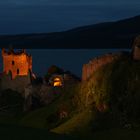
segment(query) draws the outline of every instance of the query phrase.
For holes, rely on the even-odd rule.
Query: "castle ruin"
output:
[[[27,54],[25,51],[26,50],[23,50],[19,52],[14,52],[14,50],[11,50],[7,51],[4,49],[2,49],[3,66],[3,72],[7,74],[10,72],[12,76],[12,79],[15,79],[16,76],[27,76],[29,71],[32,72],[32,56]]]
[[[114,53],[105,54],[104,56],[98,57],[95,58],[89,61],[89,63],[83,65],[82,72],[82,81],[85,81],[90,78],[91,75],[101,67],[107,64],[112,62],[113,61],[118,59],[123,53],[124,52],[118,52],[120,53],[112,54]]]
[[[0,77],[0,88],[1,90],[10,89],[20,92],[24,92],[25,87],[31,83],[32,75],[32,56],[27,54],[24,49],[18,52],[14,52],[14,50],[12,49],[6,51],[5,49],[2,49],[3,68],[3,72]]]

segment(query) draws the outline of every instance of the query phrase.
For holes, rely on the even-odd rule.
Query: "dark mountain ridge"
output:
[[[73,49],[88,49],[86,48],[92,49],[113,48],[127,48],[125,49],[131,48],[132,43],[135,37],[140,34],[140,16],[136,16],[134,17],[114,22],[108,22],[92,25],[76,28],[67,31],[50,33],[29,34],[17,35],[1,35],[0,38],[0,47],[8,47],[12,45],[14,49],[15,48],[41,48],[50,49],[54,48]]]

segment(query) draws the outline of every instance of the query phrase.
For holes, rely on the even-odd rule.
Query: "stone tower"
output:
[[[14,79],[15,79],[16,76],[27,76],[30,70],[31,73],[32,71],[32,56],[27,54],[24,49],[18,52],[14,52],[14,51],[15,50],[11,49],[7,51],[4,49],[2,49],[3,66],[3,72],[7,74],[11,73],[9,74],[11,74],[11,78]]]

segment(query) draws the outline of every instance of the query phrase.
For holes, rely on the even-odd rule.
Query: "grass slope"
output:
[[[139,104],[140,98],[140,85],[139,87],[140,79],[140,62],[134,61],[128,56],[123,56],[118,60],[111,63],[101,68],[91,76],[91,77],[88,81],[83,83],[81,87],[81,92],[79,92],[79,96],[80,104],[83,108],[83,109],[80,113],[76,114],[70,119],[66,122],[53,129],[52,131],[58,133],[70,133],[74,134],[76,133],[79,135],[84,135],[84,132],[88,134],[93,133],[98,130],[102,131],[102,130],[106,131],[106,129],[113,129],[109,131],[115,131],[115,128],[122,136],[121,132],[124,130],[121,130],[124,125],[131,123],[133,128],[138,127],[138,131],[139,130],[140,102]],[[106,104],[107,112],[100,113],[97,111],[103,111],[102,106]],[[89,112],[95,112],[91,115]],[[86,112],[86,109],[90,111]],[[83,128],[85,129],[83,132]],[[125,135],[127,135],[127,131],[126,133]]]
[[[59,139],[63,140],[68,139],[68,140],[73,138],[71,137],[69,137],[64,135],[60,135],[48,132],[46,129],[39,129],[24,127],[13,125],[8,125],[0,124],[0,138],[4,140],[19,140],[17,139],[22,140],[43,140],[45,139],[50,140],[54,139],[55,140],[59,140]]]
[[[72,86],[70,86],[62,88],[62,94],[56,98],[53,102],[45,107],[38,109],[34,111],[32,111],[24,115],[22,119],[20,120],[20,124],[27,126],[35,127],[40,128],[48,128],[48,129],[56,126],[70,118],[74,111],[75,111],[76,107],[74,103],[73,98],[76,92],[77,92],[76,88],[77,89],[76,85]],[[60,120],[59,116],[58,112],[62,110],[66,110],[68,113],[68,117],[65,119]]]
[[[92,128],[88,127],[90,126],[90,122],[94,119],[93,111],[92,113],[91,111],[87,109],[88,110],[86,110],[82,112],[80,112],[74,115],[75,116],[69,119],[69,120],[57,127],[51,130],[52,132],[65,134],[72,134],[76,135],[80,133],[85,134],[87,135],[88,131]]]
[[[140,79],[140,61],[134,61],[127,55],[122,57],[118,60],[106,65],[102,67],[96,72],[91,76],[89,80],[81,84],[80,86],[78,85],[63,88],[61,96],[58,96],[51,104],[47,106],[25,114],[22,118],[18,118],[17,124],[34,128],[41,128],[39,129],[33,129],[33,132],[38,133],[38,137],[41,135],[45,137],[45,133],[49,131],[46,130],[60,134],[66,134],[74,136],[85,139],[114,139],[114,140],[121,139],[129,139],[127,140],[136,139],[140,139],[140,118],[139,120],[140,112],[140,85],[139,87]],[[65,109],[68,111],[68,116],[64,119],[60,119],[58,114],[59,110],[62,110]],[[12,127],[15,132],[17,127],[2,126],[0,129],[4,127],[3,131],[11,131]],[[27,132],[24,128],[27,127],[23,127],[18,129],[19,130],[23,128],[23,133],[18,132],[21,135]],[[125,128],[126,124],[130,124],[132,126],[129,128]],[[104,104],[107,108],[107,110],[104,110]],[[42,132],[39,131],[42,130]]]

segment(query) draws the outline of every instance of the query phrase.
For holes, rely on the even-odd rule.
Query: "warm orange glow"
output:
[[[62,83],[60,82],[54,82],[54,86],[62,86]]]
[[[54,81],[61,81],[60,78],[55,78]]]
[[[3,48],[2,52],[3,62],[3,72],[7,73],[8,75],[9,71],[10,71],[12,75],[12,79],[14,79],[17,75],[24,76],[28,75],[29,70],[32,71],[32,57],[27,54],[26,52],[16,53],[12,51],[5,51]]]
[[[62,82],[60,78],[55,78],[54,80],[54,84],[52,85],[57,86],[62,86]]]

